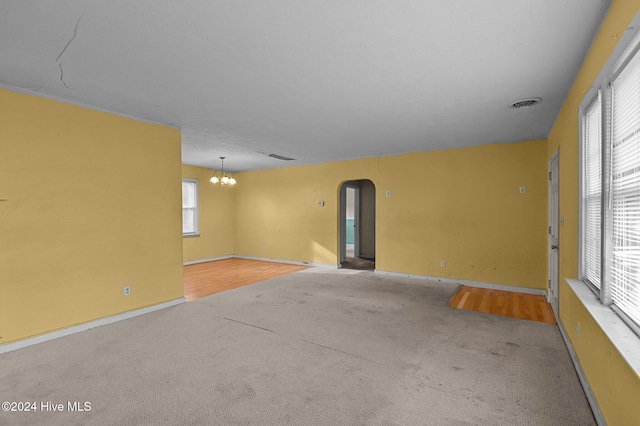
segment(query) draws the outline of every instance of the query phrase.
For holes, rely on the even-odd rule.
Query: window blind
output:
[[[611,257],[611,295],[614,304],[634,321],[640,324],[640,55],[636,54],[612,81],[611,128],[612,132],[611,145],[612,164],[611,197],[612,232],[611,239],[612,250]]]
[[[599,95],[585,111],[583,124],[584,156],[585,160],[583,176],[584,228],[583,244],[584,256],[584,278],[597,288],[601,286],[601,227],[602,185],[602,145],[601,122],[601,101]]]

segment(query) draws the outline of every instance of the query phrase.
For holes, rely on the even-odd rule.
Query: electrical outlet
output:
[[[446,266],[446,262],[443,260],[441,261],[440,262],[440,267],[444,267]]]
[[[129,286],[125,286],[123,290],[124,297],[125,296],[129,296],[131,293],[131,287]]]

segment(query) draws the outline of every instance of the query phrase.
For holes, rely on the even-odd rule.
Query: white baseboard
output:
[[[265,261],[277,263],[294,264],[294,265],[309,266],[331,268],[335,268],[340,267],[334,265],[314,263],[281,259],[250,256],[239,255],[231,254],[232,255],[227,255],[211,258],[202,259],[183,262],[183,266],[214,261],[227,259],[234,258]]]
[[[214,261],[227,259],[235,257],[236,256],[230,255],[226,255],[222,256],[195,260],[183,262],[183,266],[202,263],[210,262]]]
[[[264,261],[289,264],[305,266],[310,266],[335,269],[336,267],[335,265],[314,263],[308,262],[296,261],[283,259],[267,258],[251,256],[237,255],[232,255],[229,257],[235,258]]]
[[[410,274],[377,270],[377,269],[373,272],[380,274],[391,276],[412,278],[461,285],[493,289],[507,291],[524,293],[529,294],[542,295],[546,297],[547,294],[545,290],[497,284],[464,280],[455,279],[431,276]]]
[[[580,381],[596,421],[599,426],[606,426],[606,422],[591,389],[574,350],[570,340],[560,319],[557,319],[557,324],[567,348]]]
[[[98,327],[138,316],[180,304],[185,303],[186,299],[183,297],[174,300],[143,308],[129,311],[66,328],[15,342],[0,345],[0,354],[6,353],[51,340],[77,333]]]

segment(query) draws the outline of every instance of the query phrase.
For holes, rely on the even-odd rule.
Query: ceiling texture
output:
[[[219,169],[221,156],[226,156],[225,169],[231,172],[379,156],[546,138],[609,6],[611,0],[269,0],[1,0],[0,5],[0,84],[6,88],[53,98],[177,128],[182,130],[182,161],[186,164]],[[534,96],[544,100],[530,108],[510,109],[512,102]],[[294,159],[288,161],[270,157],[269,153]]]

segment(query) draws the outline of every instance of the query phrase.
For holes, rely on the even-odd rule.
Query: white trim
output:
[[[0,345],[0,354],[6,353],[37,344],[63,337],[81,332],[101,326],[128,319],[184,303],[187,300],[183,297],[169,301],[139,309],[129,311],[103,318],[47,333],[15,342]]]
[[[251,256],[236,255],[232,255],[229,257],[236,258],[254,260],[258,260],[278,263],[282,263],[298,265],[310,266],[326,268],[336,269],[339,267],[336,265],[315,263],[300,261],[287,260],[283,259],[267,258]]]
[[[606,422],[601,411],[582,368],[580,364],[574,349],[563,325],[558,317],[557,322],[558,326],[573,363],[575,369],[581,383],[595,419],[599,426],[605,426]]]
[[[339,264],[338,268],[340,268],[342,262],[346,261],[346,187],[347,189],[346,182],[340,183],[339,192],[339,205],[338,210],[339,224],[338,247],[338,260]]]
[[[453,279],[440,277],[393,272],[378,270],[373,271],[378,274],[399,277],[403,277],[421,279],[446,283],[463,285],[468,286],[492,289],[515,292],[538,295],[542,295],[546,297],[547,293],[545,290],[522,287],[472,281]]]
[[[336,265],[326,264],[312,263],[308,262],[269,258],[250,256],[238,255],[232,254],[217,257],[195,260],[183,262],[183,266],[189,265],[209,262],[234,258],[265,261],[277,263],[281,263],[298,265],[319,267],[326,268],[339,269],[341,265],[340,264]]]
[[[232,255],[225,255],[223,256],[194,260],[183,262],[183,266],[202,263],[210,262],[214,261],[227,259],[235,257]]]
[[[194,228],[195,228],[193,232],[184,232],[184,221],[182,222],[183,238],[200,237],[200,226],[199,221],[200,217],[200,197],[199,182],[197,178],[182,178],[183,190],[185,183],[189,184],[193,184],[195,187],[194,207],[185,207],[188,209],[194,209]],[[185,209],[184,204],[184,190],[182,193],[182,213],[184,219],[184,213]]]
[[[602,305],[598,299],[596,294],[583,282],[575,279],[564,279],[595,321],[615,347],[625,361],[636,374],[640,376],[640,339],[626,323],[608,306]]]
[[[559,289],[560,285],[559,262],[560,256],[559,249],[560,217],[559,205],[560,197],[559,148],[557,148],[548,163],[548,171],[549,175],[548,184],[548,221],[549,229],[547,246],[548,256],[548,274],[547,301],[551,306],[556,320],[559,316]],[[552,189],[554,172],[557,180],[557,190],[555,203],[552,203],[553,199]],[[555,240],[556,246],[555,259],[553,259],[553,246],[554,240],[551,231],[555,227]],[[555,269],[552,271],[553,264],[552,260],[555,260]],[[555,293],[555,299],[552,295],[552,289]],[[555,161],[555,168],[553,165]]]
[[[361,188],[360,184],[356,185],[347,185],[347,193],[350,186],[353,190],[354,202],[354,258],[361,258],[361,251],[360,247],[361,237]],[[346,224],[346,217],[345,219],[345,226]]]

